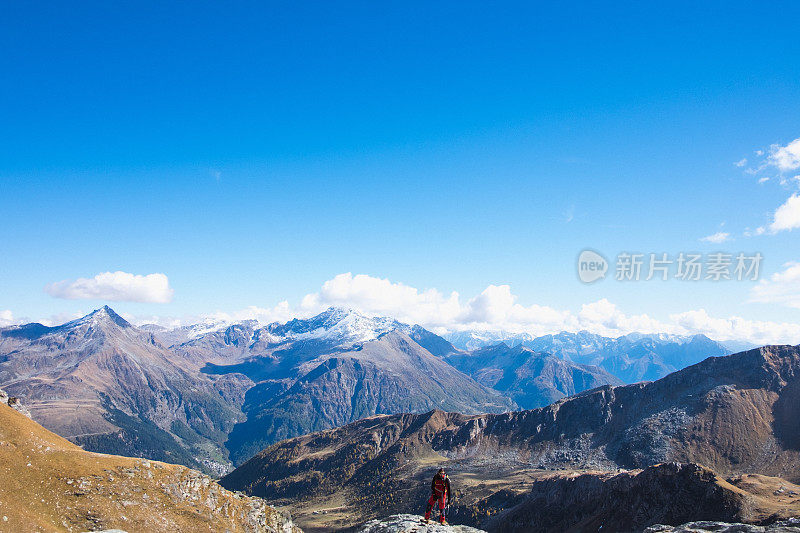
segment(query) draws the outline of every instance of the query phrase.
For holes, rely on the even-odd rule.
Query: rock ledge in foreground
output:
[[[437,523],[433,520],[428,524],[422,524],[420,515],[403,514],[399,514],[380,519],[377,519],[367,522],[359,529],[359,533],[472,533],[487,533],[483,530],[461,525],[448,525],[444,526]]]
[[[701,521],[688,523],[678,526],[656,525],[651,526],[645,529],[643,533],[800,533],[800,518],[794,518],[785,521],[781,521],[767,526],[762,526],[749,524],[708,521]]]

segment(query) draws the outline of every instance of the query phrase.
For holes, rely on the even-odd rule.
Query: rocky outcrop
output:
[[[358,533],[486,533],[485,531],[467,526],[459,525],[441,525],[432,520],[430,523],[422,523],[419,515],[401,514],[369,521],[358,529]]]
[[[575,476],[556,476],[533,483],[529,491],[521,497],[521,503],[503,509],[481,524],[491,531],[517,532],[588,531],[638,531],[654,523],[678,524],[699,519],[730,521],[737,521],[743,518],[749,506],[748,499],[744,493],[716,476],[714,472],[694,464],[669,463],[650,467],[640,472],[627,472],[614,475],[604,474],[583,474]],[[490,505],[501,496],[497,494],[475,505]]]
[[[730,523],[711,521],[699,521],[687,523],[679,526],[655,525],[644,529],[643,533],[800,533],[800,519],[792,519],[785,521],[780,521],[769,525],[763,526],[739,523]]]
[[[29,410],[23,405],[21,400],[17,397],[9,396],[4,390],[0,389],[0,404],[4,403],[19,412],[23,414],[29,418],[31,418],[31,414]]]

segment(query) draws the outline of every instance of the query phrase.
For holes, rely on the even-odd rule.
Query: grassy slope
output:
[[[223,489],[208,478],[186,467],[137,459],[88,452],[49,431],[7,406],[0,404],[0,531],[81,531],[116,528],[132,531],[172,532],[181,531],[258,531],[253,516],[263,514],[265,523],[276,526],[285,521],[284,517],[258,500],[237,495]]]

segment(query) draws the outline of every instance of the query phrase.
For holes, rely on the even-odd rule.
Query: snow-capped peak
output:
[[[335,341],[337,344],[365,342],[376,338],[380,335],[396,328],[410,333],[411,327],[390,317],[371,317],[353,309],[331,307],[316,316],[306,319],[295,319],[283,324],[271,324],[268,328],[270,333],[276,337],[288,340],[305,340],[314,339]]]
[[[109,306],[105,305],[84,316],[61,325],[60,328],[71,328],[86,325],[93,325],[114,324],[121,327],[131,327],[131,324],[119,315],[112,309]]]
[[[247,320],[235,322],[234,321],[208,317],[203,322],[182,327],[188,339],[195,339],[211,333],[223,331],[231,327],[236,326],[249,327],[256,330],[259,326],[258,320]]]

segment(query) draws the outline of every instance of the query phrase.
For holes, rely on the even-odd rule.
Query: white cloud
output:
[[[703,334],[715,340],[743,340],[757,345],[772,344],[797,344],[800,340],[800,324],[748,320],[741,317],[716,318],[712,317],[703,309],[671,315],[670,319],[682,330],[686,332]]]
[[[750,290],[750,301],[762,303],[777,303],[788,307],[800,309],[800,262],[790,262],[785,264],[783,271],[772,274],[768,280],[762,280]]]
[[[54,313],[47,318],[37,321],[44,325],[52,327],[57,326],[82,317],[86,315],[91,310],[75,310],[77,311]],[[31,321],[26,319],[21,322],[29,322]]]
[[[574,319],[568,311],[559,311],[550,307],[537,305],[524,306],[516,302],[517,296],[512,294],[510,285],[489,285],[482,293],[468,301],[455,316],[455,320],[451,327],[457,329],[466,327],[480,329],[493,329],[500,328],[508,331],[517,332],[525,331],[535,335],[550,333],[555,329],[562,330],[570,326],[574,327]]]
[[[730,240],[730,233],[724,232],[719,232],[699,239],[704,242],[712,243],[716,244],[726,242]]]
[[[760,175],[757,183],[762,184],[774,178],[783,186],[789,185],[794,178],[787,177],[787,174],[800,169],[800,137],[783,146],[779,144],[774,144],[770,146],[766,153],[762,150],[756,151],[757,160],[754,165],[743,169],[745,173],[754,176]],[[733,164],[738,167],[745,167],[748,163],[748,159],[743,159]],[[763,173],[771,174],[764,177]]]
[[[634,332],[647,333],[664,333],[681,334],[686,332],[679,330],[670,324],[663,323],[650,317],[645,314],[628,316],[621,312],[616,305],[604,298],[595,302],[583,305],[578,315],[578,321],[580,328],[601,335],[614,337]]]
[[[198,323],[203,321],[203,317],[199,316],[188,316],[180,317],[157,315],[136,315],[119,311],[120,316],[135,326],[141,326],[146,324],[151,325],[156,325],[164,327],[168,329],[174,329],[186,324],[191,324]]]
[[[792,141],[785,146],[775,144],[770,147],[766,163],[776,168],[782,173],[800,169],[800,138]]]
[[[298,311],[290,309],[288,301],[282,301],[275,306],[270,308],[264,308],[256,306],[249,306],[241,310],[230,313],[219,311],[203,316],[203,318],[213,320],[225,322],[239,322],[247,320],[255,320],[262,324],[266,324],[274,322],[285,322],[298,316]],[[300,313],[305,316],[308,313]]]
[[[800,194],[796,193],[786,199],[788,200],[776,210],[773,216],[773,220],[769,227],[770,233],[776,233],[782,231],[800,228]]]
[[[538,305],[525,306],[518,304],[508,285],[490,285],[479,294],[464,303],[456,291],[446,295],[436,289],[420,290],[405,284],[361,274],[343,273],[324,283],[321,291],[306,296],[302,301],[299,312],[306,315],[315,313],[330,306],[351,307],[368,314],[392,316],[403,322],[420,324],[432,328],[456,329],[460,328],[489,329],[500,326],[509,331],[526,331],[536,334],[562,329],[569,317],[569,313]]]
[[[448,297],[435,289],[422,290],[400,283],[394,283],[389,280],[361,274],[343,273],[325,282],[319,292],[306,295],[300,304],[300,312],[313,313],[331,306],[350,307],[371,313],[392,316],[402,321],[440,325],[452,322],[461,311],[458,292],[452,292]]]
[[[114,301],[147,302],[152,303],[169,303],[172,299],[174,290],[170,288],[167,276],[160,273],[144,275],[137,275],[119,271],[101,273],[91,278],[80,278],[76,280],[66,280],[49,284],[45,288],[45,292],[56,298],[71,299],[88,299]]]
[[[11,310],[0,310],[0,327],[7,327],[15,324],[18,322],[14,318],[13,314]]]

